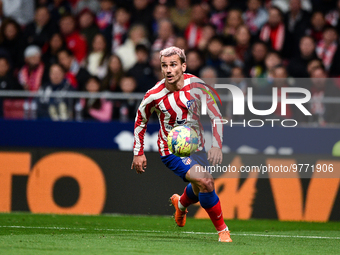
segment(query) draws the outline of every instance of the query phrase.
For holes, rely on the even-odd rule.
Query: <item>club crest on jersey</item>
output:
[[[190,108],[193,104],[195,100],[193,99],[189,100],[188,100],[186,104],[187,104],[187,108],[190,109]]]
[[[181,119],[181,120],[177,118],[176,117],[176,121],[178,125],[181,125],[185,124],[186,120],[187,119]]]
[[[182,159],[182,162],[186,165],[190,165],[191,161],[190,157],[186,157]]]

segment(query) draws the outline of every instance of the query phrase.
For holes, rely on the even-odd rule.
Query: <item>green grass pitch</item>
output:
[[[0,254],[32,254],[36,255],[43,254],[169,254],[229,254],[340,254],[340,222],[317,223],[295,222],[282,222],[271,220],[251,220],[247,221],[235,220],[226,221],[231,231],[233,243],[219,243],[217,235],[212,224],[209,220],[201,220],[188,218],[186,226],[182,228],[176,227],[173,217],[106,215],[94,216],[39,215],[26,213],[2,213],[0,217]]]

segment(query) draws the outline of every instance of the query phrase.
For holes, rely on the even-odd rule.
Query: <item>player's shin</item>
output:
[[[199,193],[199,199],[201,206],[205,209],[214,225],[217,231],[220,232],[218,231],[228,230],[223,218],[223,215],[220,202],[218,196],[216,195],[215,190],[211,192],[201,193]]]
[[[183,193],[180,197],[178,204],[179,209],[183,211],[185,211],[186,208],[192,204],[193,204],[199,201],[197,196],[194,193],[191,183],[189,183],[185,188]]]

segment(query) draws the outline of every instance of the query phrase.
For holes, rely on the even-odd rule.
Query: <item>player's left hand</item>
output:
[[[220,148],[216,147],[212,147],[208,152],[208,160],[210,161],[211,165],[221,164],[222,162],[222,156],[223,158],[222,150]]]

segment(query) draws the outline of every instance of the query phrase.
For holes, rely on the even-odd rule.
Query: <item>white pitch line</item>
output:
[[[232,232],[231,235],[238,236],[244,236],[267,237],[290,238],[294,238],[317,239],[327,239],[340,240],[340,237],[315,236],[311,236],[291,235],[285,235],[269,234],[247,233],[238,233]],[[151,230],[142,230],[120,229],[103,229],[95,228],[92,230],[101,231],[108,231],[129,232],[133,232],[156,233],[168,233],[166,234],[173,233],[192,234],[207,235],[215,235],[218,233],[214,232],[201,232],[185,231],[175,232],[171,231]],[[33,229],[37,229],[60,230],[80,230],[78,231],[86,230],[90,230],[92,229],[84,228],[80,228],[58,227],[45,227],[23,226],[0,226],[0,228],[12,228]]]

